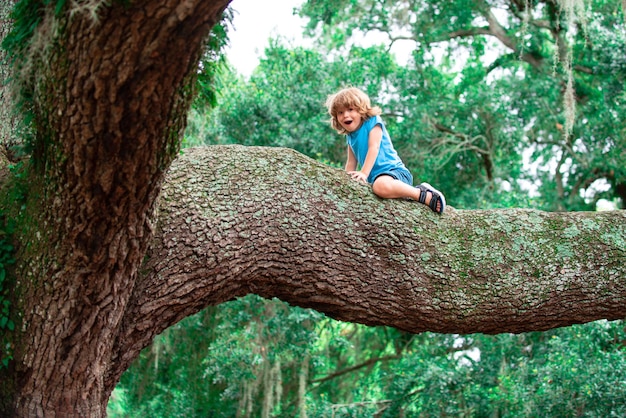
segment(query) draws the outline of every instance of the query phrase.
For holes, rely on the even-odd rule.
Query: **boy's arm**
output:
[[[356,156],[355,156],[353,151],[349,145],[347,147],[347,158],[345,166],[345,171],[350,172],[356,170],[357,164]]]
[[[349,171],[353,179],[366,182],[369,175],[374,165],[379,153],[380,146],[382,139],[382,129],[380,125],[376,125],[370,130],[368,138],[368,149],[364,163],[360,171]]]

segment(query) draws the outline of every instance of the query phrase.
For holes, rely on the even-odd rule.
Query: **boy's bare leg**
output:
[[[388,175],[382,175],[377,177],[372,186],[374,194],[382,198],[410,198],[418,202],[421,192],[418,188],[409,185]],[[432,195],[431,193],[427,193],[425,204],[429,205]],[[440,210],[439,203],[437,209]]]

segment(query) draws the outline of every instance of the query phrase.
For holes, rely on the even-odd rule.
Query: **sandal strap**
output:
[[[438,192],[432,191],[431,190],[432,196],[429,205],[430,208],[435,212],[440,212],[440,210],[437,210],[437,204],[441,202],[441,197]],[[440,208],[444,207],[440,204]]]
[[[430,190],[425,186],[424,186],[421,184],[420,184],[416,186],[420,191],[420,195],[418,199],[419,203],[425,204],[426,198],[427,198],[427,194]]]

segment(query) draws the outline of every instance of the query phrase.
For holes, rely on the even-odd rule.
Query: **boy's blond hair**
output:
[[[381,111],[380,107],[371,105],[370,97],[360,89],[353,87],[345,88],[334,94],[328,97],[325,104],[331,117],[330,121],[332,128],[336,130],[340,135],[349,133],[342,127],[337,118],[339,111],[346,109],[353,108],[358,111],[364,120],[372,116],[379,115]]]

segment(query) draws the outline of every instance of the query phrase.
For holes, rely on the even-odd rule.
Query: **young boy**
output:
[[[331,116],[331,125],[338,133],[346,135],[348,153],[345,169],[355,180],[371,184],[374,193],[381,198],[410,198],[428,206],[436,213],[443,213],[445,206],[445,196],[426,182],[413,187],[413,177],[395,151],[388,133],[380,115],[381,109],[377,106],[372,107],[369,97],[362,91],[356,88],[346,88],[327,98],[326,105]],[[361,169],[356,171],[358,165]]]

